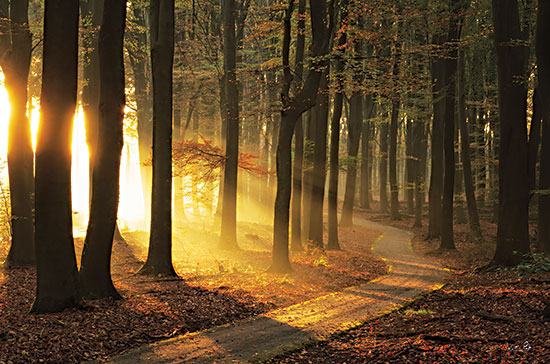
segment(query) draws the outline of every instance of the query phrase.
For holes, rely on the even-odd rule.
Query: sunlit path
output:
[[[423,293],[442,287],[446,274],[445,270],[426,259],[415,254],[410,247],[411,233],[362,219],[356,218],[355,224],[384,233],[374,245],[373,253],[386,261],[390,273],[363,286],[348,288],[341,292],[327,295],[307,302],[276,310],[254,318],[203,332],[183,336],[148,346],[141,349],[113,359],[111,363],[123,364],[138,363],[231,363],[265,359],[282,352],[298,347],[314,340],[323,340],[336,333],[351,328],[380,315],[396,309]]]

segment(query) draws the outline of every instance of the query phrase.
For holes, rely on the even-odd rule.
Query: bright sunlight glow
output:
[[[140,168],[138,142],[135,133],[125,132],[121,163],[119,215],[119,224],[121,228],[134,230],[136,229],[147,230],[148,226],[145,221],[144,206]],[[86,141],[86,134],[84,117],[82,108],[80,105],[75,114],[72,145],[72,203],[74,222],[74,237],[81,237],[85,235],[87,225],[89,206],[89,156]],[[7,169],[4,164],[7,160],[7,149],[10,106],[7,92],[4,86],[4,75],[0,70],[0,175],[4,184],[8,186]],[[36,138],[39,121],[39,100],[33,100],[30,118],[33,148],[36,146]],[[125,130],[129,127],[125,124]]]

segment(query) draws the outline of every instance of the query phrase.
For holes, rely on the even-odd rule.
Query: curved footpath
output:
[[[109,363],[122,364],[153,363],[239,363],[270,358],[275,355],[315,340],[323,340],[334,334],[358,325],[366,321],[399,308],[419,295],[442,287],[447,272],[432,262],[413,253],[410,242],[412,237],[411,233],[355,217],[355,224],[371,229],[380,231],[384,234],[373,244],[373,254],[383,259],[389,267],[389,274],[361,286],[353,287],[292,306],[272,311],[263,315],[196,333],[188,334],[150,345],[113,358]]]

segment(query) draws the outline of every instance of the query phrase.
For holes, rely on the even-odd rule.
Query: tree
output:
[[[153,154],[152,158],[153,170],[151,219],[150,239],[147,260],[139,272],[145,274],[175,276],[176,274],[172,264],[172,226],[171,215],[172,193],[172,72],[174,49],[174,0],[152,0],[150,7],[150,33],[153,86]]]
[[[550,24],[547,22],[550,15],[550,0],[540,0],[539,5],[537,19],[536,48],[538,75],[538,84],[539,100],[538,105],[542,108],[541,115],[543,121],[542,130],[542,141],[539,189],[545,191],[539,197],[538,226],[538,246],[547,253],[550,253],[550,196],[547,191],[550,187]]]
[[[523,44],[524,39],[522,34],[517,0],[492,0],[497,60],[499,112],[501,144],[499,158],[499,198],[497,244],[493,264],[509,266],[518,264],[529,251],[528,218],[528,180],[527,151],[526,90],[524,83],[517,80],[524,80],[527,53]]]
[[[344,0],[341,5],[342,9],[341,14],[341,23],[340,28],[344,29],[339,35],[335,66],[335,74],[336,88],[333,105],[333,111],[330,128],[331,132],[330,147],[329,185],[328,194],[328,234],[327,249],[332,250],[340,250],[338,238],[337,206],[338,188],[339,162],[340,121],[342,114],[344,92],[343,88],[344,84],[344,74],[345,64],[343,58],[345,54],[345,46],[347,42],[347,34],[344,28],[347,26],[348,6],[348,0]]]
[[[38,313],[57,312],[69,307],[80,305],[81,299],[72,232],[71,184],[71,134],[77,94],[78,32],[78,1],[67,2],[60,0],[46,0],[44,15],[44,40],[40,128],[37,137],[35,177],[35,230],[37,277],[36,299],[31,310]]]
[[[431,69],[433,84],[432,88],[433,108],[433,117],[431,137],[431,148],[432,152],[429,194],[429,226],[428,239],[439,237],[441,232],[442,198],[443,176],[443,157],[444,121],[445,101],[442,95],[444,90],[445,68],[445,59],[440,56],[435,56],[431,65]],[[446,36],[439,34],[434,36],[433,42],[436,47],[441,47],[445,40]]]
[[[388,184],[387,178],[388,176],[388,123],[383,121],[380,126],[379,135],[380,154],[379,171],[379,187],[380,211],[387,212],[388,208],[387,183]]]
[[[130,4],[131,13],[129,13],[129,25],[133,25],[128,33],[128,37],[131,41],[127,43],[126,50],[128,51],[130,63],[133,72],[134,80],[134,94],[137,110],[136,114],[137,120],[138,144],[141,169],[141,176],[145,206],[151,206],[151,186],[152,180],[151,167],[146,165],[151,158],[152,138],[152,117],[151,113],[152,107],[150,93],[150,74],[148,65],[147,48],[147,39],[145,17],[145,6],[144,1],[132,1]],[[150,218],[148,209],[144,215]]]
[[[282,54],[284,77],[283,88],[281,94],[282,107],[281,112],[281,126],[279,132],[279,142],[277,148],[277,189],[274,210],[273,245],[272,264],[268,271],[276,273],[286,273],[292,270],[288,256],[289,218],[289,210],[292,178],[291,173],[291,144],[296,122],[303,113],[315,105],[315,100],[322,74],[321,67],[324,61],[320,58],[328,53],[329,37],[330,32],[326,25],[327,7],[325,2],[310,0],[310,7],[312,38],[311,54],[312,62],[309,72],[302,88],[294,97],[290,97],[289,92],[292,80],[292,76],[289,65],[291,18],[294,2],[291,0],[285,16],[284,27],[283,50]]]
[[[444,121],[444,174],[442,204],[441,235],[441,240],[440,249],[448,250],[455,249],[454,241],[453,222],[453,203],[455,179],[455,151],[454,147],[456,122],[455,121],[455,94],[456,84],[458,49],[455,43],[449,54],[449,58],[445,60],[445,87],[446,89],[444,99],[445,104]],[[460,38],[462,23],[459,15],[463,8],[458,4],[463,0],[458,0],[451,3],[452,11],[449,23],[449,29],[447,38],[449,42],[458,42]]]
[[[465,60],[464,51],[460,50],[458,57],[458,70],[457,79],[458,85],[457,89],[458,95],[458,113],[457,113],[461,145],[461,154],[463,169],[464,184],[466,196],[470,229],[470,233],[475,241],[480,241],[482,237],[476,200],[473,179],[471,163],[470,140],[468,126],[466,122],[465,103]]]
[[[294,135],[295,143],[293,173],[292,171],[293,178],[291,208],[292,213],[291,220],[291,250],[296,251],[303,250],[302,243],[302,221],[301,217],[302,213],[301,205],[302,195],[302,171],[304,152],[304,137],[303,124],[301,117],[296,124]],[[295,56],[295,76],[297,80],[294,84],[296,89],[301,85],[301,81],[303,77],[303,70],[305,47],[305,22],[306,0],[299,0],[298,5],[298,20]]]
[[[83,296],[90,298],[99,298],[112,297],[116,299],[122,298],[112,283],[110,271],[110,264],[113,238],[116,226],[119,197],[119,187],[120,163],[123,144],[123,125],[125,101],[125,83],[123,49],[123,40],[126,16],[126,0],[107,0],[104,5],[104,12],[99,37],[99,64],[100,72],[99,115],[95,162],[93,166],[91,203],[87,234],[85,239],[79,275]]]
[[[0,64],[5,76],[5,82],[9,97],[11,109],[9,128],[8,153],[7,157],[10,188],[11,220],[11,233],[12,241],[9,253],[4,264],[9,267],[35,264],[34,232],[32,204],[33,180],[33,153],[30,132],[30,124],[27,117],[28,77],[31,58],[31,34],[29,30],[28,11],[29,0],[11,1],[3,0],[0,4],[0,22],[4,31],[0,31]]]
[[[350,101],[350,116],[348,120],[348,153],[349,159],[346,171],[346,180],[343,204],[340,221],[340,226],[349,226],[353,225],[353,210],[356,192],[357,160],[356,160],[358,153],[361,134],[361,130],[363,126],[363,96],[356,86],[352,94]],[[362,82],[362,67],[356,65],[354,75],[354,82],[358,84]],[[359,39],[355,44],[355,53],[357,57],[362,57],[363,45]],[[357,19],[358,26],[362,27],[362,19]]]
[[[234,249],[238,248],[236,235],[236,214],[237,192],[237,170],[239,151],[239,90],[236,75],[236,55],[237,45],[235,37],[235,0],[223,0],[223,17],[224,31],[223,35],[224,65],[224,75],[223,79],[225,92],[226,108],[226,114],[225,121],[227,130],[226,133],[226,156],[227,160],[224,168],[222,212],[220,242],[220,247],[224,249]]]
[[[314,146],[313,165],[310,200],[310,216],[308,239],[315,246],[322,248],[324,247],[323,238],[323,206],[326,175],[326,158],[329,103],[328,84],[329,65],[327,65],[319,86],[319,92],[317,98],[317,104],[312,110],[312,126],[314,130]]]

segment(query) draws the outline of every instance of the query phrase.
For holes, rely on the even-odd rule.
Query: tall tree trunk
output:
[[[526,108],[526,89],[522,83],[518,83],[516,79],[523,79],[525,74],[526,54],[524,46],[517,44],[517,40],[522,40],[521,33],[517,0],[493,0],[493,19],[495,31],[499,93],[499,109],[501,144],[499,156],[499,209],[497,239],[497,244],[493,263],[497,265],[513,265],[518,264],[529,250],[528,219],[528,177],[527,158],[528,154],[527,141]]]
[[[11,218],[11,246],[4,265],[8,267],[31,265],[35,263],[34,227],[32,206],[33,180],[33,153],[31,139],[30,125],[27,115],[27,102],[28,94],[27,90],[29,69],[31,60],[31,35],[28,22],[28,0],[10,1],[8,22],[8,6],[0,10],[0,18],[6,19],[6,25],[1,27],[5,30],[0,33],[0,65],[4,73],[11,109],[8,136],[8,150],[7,154],[10,192]]]
[[[272,264],[268,271],[279,273],[286,273],[292,270],[288,256],[289,248],[289,211],[292,179],[291,172],[291,142],[296,123],[302,113],[314,106],[318,87],[321,79],[323,62],[319,58],[328,53],[329,35],[326,25],[326,3],[310,0],[310,6],[312,37],[312,57],[313,61],[308,75],[300,92],[293,98],[288,97],[292,78],[289,65],[289,58],[291,17],[294,1],[291,0],[285,21],[283,45],[283,59],[284,81],[281,96],[283,106],[281,112],[281,125],[279,133],[279,142],[277,148],[277,190],[274,211],[274,226]]]
[[[37,277],[36,297],[31,311],[38,313],[58,312],[66,308],[80,305],[81,301],[72,229],[71,184],[71,137],[77,94],[78,32],[78,23],[79,17],[78,2],[68,2],[60,0],[46,0],[44,15],[44,39],[40,129],[37,137],[35,179],[35,230]]]
[[[539,189],[544,190],[550,189],[550,25],[548,22],[550,15],[550,0],[540,0],[539,5],[537,19],[536,50],[539,82],[539,104],[542,109],[541,114],[543,122],[542,133],[542,143],[540,172]],[[538,246],[547,253],[550,253],[550,196],[546,193],[539,196],[538,227]]]
[[[172,215],[171,211],[172,199],[172,70],[174,50],[174,0],[152,0],[150,7],[151,52],[153,85],[153,173],[151,223],[149,247],[147,260],[139,272],[143,274],[175,276],[176,274],[172,264]]]
[[[340,35],[338,40],[339,50],[336,55],[335,68],[336,87],[333,105],[333,111],[330,128],[331,132],[330,147],[328,199],[328,233],[327,250],[340,250],[338,235],[338,223],[337,219],[338,201],[339,154],[340,142],[340,120],[342,115],[343,103],[343,96],[344,74],[345,64],[343,59],[345,50],[344,46],[347,42],[347,34],[344,30]],[[344,0],[342,4],[341,22],[340,27],[342,28],[347,24],[348,10],[348,0]]]
[[[406,120],[406,138],[405,142],[406,146],[405,174],[405,178],[406,182],[405,187],[405,196],[408,214],[414,214],[415,178],[416,173],[414,169],[415,162],[414,164],[413,147],[414,139],[412,130],[413,130],[412,120]]]
[[[445,59],[436,56],[432,61],[432,75],[433,85],[432,89],[433,95],[433,118],[431,138],[431,149],[432,153],[430,182],[429,195],[429,218],[428,239],[439,237],[441,233],[442,208],[443,170],[443,150],[445,101],[441,94],[444,89],[445,69]],[[436,35],[434,43],[439,46],[444,43],[446,37],[442,35]]]
[[[346,174],[346,180],[344,200],[341,214],[340,225],[343,226],[353,226],[353,210],[356,192],[357,158],[363,121],[362,96],[359,92],[354,92],[350,101],[350,117],[348,121],[348,153],[349,159]]]
[[[425,129],[425,122],[416,119],[413,124],[413,137],[414,139],[413,146],[415,161],[414,169],[415,173],[415,212],[414,227],[422,227],[422,217],[423,207],[425,200],[425,177],[427,153],[427,139]]]
[[[126,0],[109,0],[105,3],[99,40],[100,86],[99,120],[95,162],[93,168],[92,189],[90,215],[86,237],[83,250],[80,271],[80,281],[83,295],[88,298],[100,298],[111,297],[117,299],[122,298],[112,283],[110,271],[112,244],[116,225],[119,195],[120,162],[123,143],[123,125],[125,101],[125,83],[123,49],[123,40],[126,16]]]
[[[445,62],[445,83],[446,91],[445,95],[444,144],[444,180],[442,202],[441,241],[440,249],[445,250],[455,249],[453,225],[453,203],[456,165],[455,162],[455,147],[454,149],[456,123],[455,104],[457,64],[458,52],[456,43],[450,51],[450,57]],[[459,42],[461,33],[461,19],[459,18],[461,9],[457,0],[452,3],[453,9],[453,13],[449,22],[449,27],[448,42]]]
[[[310,218],[308,239],[315,247],[324,248],[323,235],[323,207],[326,176],[326,163],[328,116],[329,108],[328,81],[329,67],[327,66],[320,83],[317,99],[317,104],[313,110],[314,117],[313,121],[314,125],[314,161],[312,177],[310,203]]]
[[[299,251],[303,250],[301,228],[302,230],[302,221],[301,217],[302,211],[301,207],[302,191],[302,175],[304,151],[304,134],[302,118],[301,116],[296,125],[294,133],[295,143],[293,173],[292,197],[291,204],[292,208],[291,233],[291,250],[295,251]],[[305,49],[305,22],[306,0],[299,0],[298,7],[298,33],[296,41],[295,73],[300,83],[303,77],[303,64]]]
[[[389,206],[387,192],[387,187],[388,183],[387,179],[388,171],[388,128],[389,126],[387,122],[383,122],[380,126],[379,135],[380,154],[379,171],[379,180],[380,184],[379,189],[380,211],[387,212]]]
[[[371,126],[368,120],[373,117],[374,107],[374,101],[372,95],[367,95],[364,100],[364,105],[365,119],[367,120],[362,127],[361,140],[361,166],[360,199],[360,207],[364,209],[370,209],[370,172],[372,163],[369,156],[371,132]]]
[[[90,196],[91,194],[93,170],[96,154],[96,146],[98,142],[99,106],[99,91],[100,85],[98,44],[99,32],[103,12],[104,0],[81,0],[82,23],[88,24],[88,34],[84,42],[84,48],[85,62],[83,68],[83,75],[85,82],[82,91],[82,104],[85,120],[86,136],[86,140],[88,147],[89,160]]]
[[[236,72],[236,55],[237,45],[235,35],[235,0],[224,0],[223,4],[224,32],[224,84],[227,104],[226,125],[227,129],[226,152],[226,158],[224,170],[224,178],[221,227],[220,239],[219,244],[220,248],[229,250],[238,249],[236,233],[237,177],[237,172],[239,152],[239,87],[237,83]]]
[[[463,167],[464,184],[466,196],[470,229],[470,233],[474,241],[481,241],[482,237],[477,206],[473,181],[470,150],[470,140],[468,126],[466,122],[465,95],[465,62],[464,51],[460,51],[458,61],[458,75],[457,79],[458,85],[458,121],[460,134],[462,163]]]
[[[137,119],[138,142],[141,178],[144,199],[145,213],[145,217],[146,221],[150,221],[150,214],[152,182],[152,167],[147,165],[151,159],[152,137],[152,106],[150,94],[150,80],[148,66],[148,56],[145,50],[147,49],[147,38],[145,29],[134,35],[134,41],[129,44],[135,44],[135,48],[125,47],[129,50],[129,58],[134,77],[134,92],[137,109],[136,115]],[[139,30],[146,27],[145,21],[144,8],[133,0],[130,4],[133,11],[134,18]]]
[[[398,195],[397,172],[397,129],[399,110],[399,101],[395,99],[392,103],[392,107],[390,123],[389,140],[389,166],[390,188],[390,216],[391,220],[400,220]],[[396,76],[395,70],[393,75]],[[394,67],[398,67],[395,64]]]

